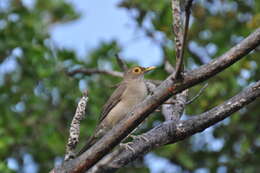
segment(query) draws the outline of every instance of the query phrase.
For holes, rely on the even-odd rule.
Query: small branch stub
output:
[[[75,157],[75,152],[74,152],[77,145],[79,141],[80,131],[80,121],[84,118],[86,106],[87,106],[88,98],[88,94],[87,90],[83,92],[83,95],[79,102],[77,107],[76,112],[71,123],[70,129],[69,131],[69,135],[68,142],[66,148],[66,154],[64,160],[66,161],[71,159]]]

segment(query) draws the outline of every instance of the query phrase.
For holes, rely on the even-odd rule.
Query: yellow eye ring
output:
[[[137,67],[133,69],[133,73],[139,74],[139,72],[140,74],[142,70],[141,69],[141,68]]]

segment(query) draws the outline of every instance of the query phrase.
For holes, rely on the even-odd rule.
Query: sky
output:
[[[52,40],[60,47],[71,48],[77,52],[79,56],[83,56],[87,54],[91,50],[97,47],[101,41],[106,41],[117,40],[123,48],[123,50],[120,55],[123,59],[133,60],[137,61],[139,65],[145,66],[158,65],[161,60],[162,54],[156,44],[147,38],[141,30],[137,28],[135,23],[131,16],[131,14],[124,9],[116,7],[120,0],[109,1],[97,0],[93,1],[79,0],[75,1],[69,0],[82,15],[80,19],[69,23],[63,24],[58,24],[50,28]]]

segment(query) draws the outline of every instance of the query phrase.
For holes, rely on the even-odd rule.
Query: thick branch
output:
[[[96,163],[123,139],[133,130],[152,112],[160,105],[168,99],[173,95],[178,93],[201,82],[202,82],[227,68],[247,54],[260,44],[260,28],[253,33],[241,42],[220,57],[214,60],[207,64],[202,66],[198,69],[188,72],[183,75],[182,81],[173,80],[175,76],[171,75],[164,81],[159,85],[153,95],[150,95],[131,112],[127,114],[125,118],[104,136],[94,145],[80,156],[77,158],[62,165],[60,169],[56,169],[55,173],[60,172],[69,172],[73,173],[78,172],[83,172],[88,169]],[[181,126],[177,126],[178,128],[182,128]]]
[[[150,141],[138,140],[133,140],[130,145],[135,152],[125,149],[115,156],[113,155],[115,159],[111,162],[106,162],[109,164],[102,165],[102,169],[91,169],[91,173],[97,173],[114,172],[115,170],[124,166],[130,162],[150,151],[155,148],[165,145],[165,144],[174,143],[192,135],[196,133],[200,132],[224,119],[253,101],[260,96],[260,80],[254,84],[230,99],[226,101],[222,104],[206,112],[196,116],[188,120],[180,121],[176,124],[176,121],[169,121],[165,122],[158,126],[143,134]],[[118,149],[112,153],[118,153]]]
[[[71,76],[72,76],[76,74],[83,74],[87,75],[98,74],[102,74],[111,75],[117,77],[123,77],[123,73],[121,72],[110,70],[93,69],[82,68],[74,70],[73,70],[69,72],[66,73]]]

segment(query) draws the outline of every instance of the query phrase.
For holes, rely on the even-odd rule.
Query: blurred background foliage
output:
[[[13,172],[46,172],[63,158],[69,125],[82,92],[85,88],[89,88],[90,98],[87,110],[87,118],[83,121],[81,129],[82,139],[86,139],[92,132],[95,127],[101,107],[113,90],[113,86],[121,80],[115,77],[99,75],[86,76],[81,74],[70,76],[65,72],[81,67],[120,70],[115,59],[115,54],[121,51],[121,46],[117,41],[103,42],[94,50],[85,57],[78,57],[74,51],[60,48],[51,41],[49,29],[53,24],[69,22],[77,19],[81,16],[67,0],[36,0],[33,8],[28,8],[19,0],[9,0],[6,6],[0,8],[0,150],[0,172],[6,173]],[[149,167],[152,172],[238,172],[254,173],[260,171],[260,128],[259,124],[260,118],[259,100],[244,108],[233,116],[199,134],[176,144],[158,148],[147,156],[130,165],[118,172],[149,172]],[[193,69],[219,56],[229,49],[255,29],[260,26],[260,1],[254,0],[194,0],[191,23],[188,38],[188,47],[185,53],[185,62],[187,69]],[[183,119],[199,114],[221,103],[235,94],[251,83],[260,79],[259,56],[259,51],[254,51],[241,61],[208,81],[209,85],[201,97],[187,107]],[[174,46],[172,30],[171,6],[169,0],[156,1],[152,0],[122,0],[118,6],[128,11],[136,22],[139,30],[144,30],[147,37],[159,45],[163,53],[163,57],[174,64]],[[159,112],[150,117],[141,130],[146,131],[164,120]],[[154,79],[164,79],[167,75],[163,70],[163,58],[157,69],[146,77]],[[167,159],[168,170],[153,170],[148,157],[156,160],[152,164],[162,165]],[[190,97],[196,94],[203,85],[199,85],[190,90]],[[128,62],[129,66],[136,62]]]

